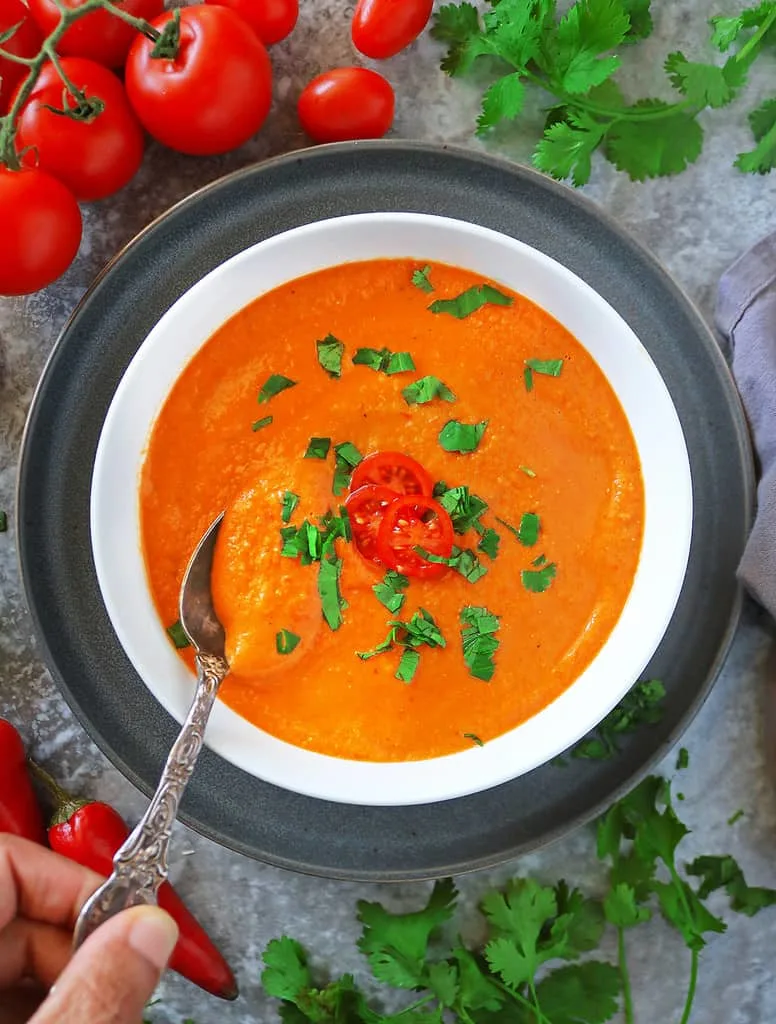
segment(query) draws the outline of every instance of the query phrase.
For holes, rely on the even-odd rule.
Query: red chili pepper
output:
[[[103,802],[74,798],[61,787],[40,767],[32,763],[30,767],[56,800],[58,806],[47,830],[51,849],[106,877],[112,872],[114,855],[131,832],[118,812]],[[170,961],[170,967],[213,995],[230,1000],[237,999],[238,987],[230,967],[198,922],[169,883],[165,882],[159,889],[157,900],[160,907],[169,913],[178,924],[180,937]]]
[[[44,823],[27,769],[24,745],[18,731],[6,719],[0,719],[0,832],[10,833],[42,844],[46,843]]]

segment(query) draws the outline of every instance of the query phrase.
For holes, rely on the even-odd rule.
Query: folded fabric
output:
[[[731,347],[733,371],[749,422],[760,471],[756,518],[737,573],[753,597],[776,618],[776,233],[761,241],[735,262],[720,280],[716,317],[719,328],[728,339]]]

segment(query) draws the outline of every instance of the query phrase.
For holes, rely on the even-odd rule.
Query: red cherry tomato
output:
[[[57,46],[57,52],[65,56],[77,56],[86,58],[109,67],[118,68],[123,65],[131,45],[138,34],[137,30],[105,10],[97,10],[80,19],[68,29]],[[44,34],[48,36],[59,23],[60,14],[53,0],[27,0],[33,17]],[[119,0],[118,5],[126,12],[136,17],[151,21],[163,11],[164,0]],[[67,8],[74,9],[80,6],[83,0],[61,0]]]
[[[2,44],[2,49],[17,56],[34,57],[39,53],[42,41],[42,36],[27,7],[19,0],[0,0],[0,34],[18,24],[18,28],[11,38]],[[16,86],[26,75],[28,69],[21,64],[0,57],[0,116],[8,111],[12,94]]]
[[[143,131],[128,101],[120,80],[104,66],[81,58],[61,58],[61,65],[71,82],[89,98],[99,98],[105,106],[101,112],[77,120],[46,108],[63,109],[63,83],[52,64],[45,65],[29,99],[22,109],[17,125],[16,145],[19,151],[31,147],[22,159],[26,166],[37,166],[53,175],[65,184],[79,200],[98,200],[118,191],[134,176],[142,161],[144,145]],[[76,101],[68,96],[68,105],[75,107]]]
[[[366,68],[347,67],[330,70],[312,80],[301,93],[298,103],[298,115],[303,130],[317,143],[333,142],[383,137],[394,122],[395,95],[391,85],[378,73]]]
[[[217,4],[228,7],[241,16],[251,27],[266,47],[278,42],[289,36],[296,24],[299,12],[299,0],[205,0],[205,2]]]
[[[2,228],[2,243],[0,247],[0,295],[19,295],[31,293],[47,286],[65,271],[77,253],[82,231],[81,215],[75,197],[63,184],[46,172],[36,169],[12,171],[0,166],[0,224]]]
[[[396,493],[386,487],[371,485],[366,485],[350,492],[345,502],[345,506],[350,524],[353,542],[361,555],[366,559],[379,565],[383,564],[377,554],[377,535],[386,509],[397,497]]]
[[[409,495],[425,495],[431,497],[433,490],[433,481],[429,473],[414,459],[400,452],[378,452],[366,456],[353,471],[349,489],[353,491],[368,484],[377,485],[388,488],[396,494]]]
[[[243,144],[261,128],[271,106],[272,81],[271,64],[265,48],[239,15],[225,7],[201,5],[180,9],[180,46],[175,60],[151,57],[153,42],[138,34],[127,59],[125,81],[130,102],[143,125],[159,141],[171,148],[192,155],[210,155],[226,152]],[[169,11],[153,21],[154,28],[161,29],[174,16]]]
[[[366,56],[377,59],[385,59],[397,54],[417,38],[428,23],[433,8],[433,0],[359,0],[353,17],[351,33],[354,46]]]
[[[429,579],[437,579],[449,571],[446,565],[426,560],[416,549],[421,548],[432,554],[447,558],[451,556],[454,537],[452,521],[446,510],[432,498],[422,495],[397,496],[385,511],[378,532],[376,549],[378,557],[387,567],[408,576]]]

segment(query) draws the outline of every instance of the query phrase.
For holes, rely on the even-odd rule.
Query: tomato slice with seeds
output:
[[[351,480],[351,491],[368,484],[386,487],[398,494],[431,496],[433,491],[433,481],[429,473],[414,459],[400,452],[387,451],[374,453],[365,457],[354,470]]]
[[[385,487],[373,485],[365,485],[351,491],[344,504],[350,524],[353,542],[361,555],[378,566],[383,564],[377,553],[377,536],[386,509],[397,497],[396,493]]]
[[[432,498],[425,495],[407,495],[394,498],[384,511],[377,536],[376,554],[388,568],[407,576],[428,579],[437,579],[449,571],[446,565],[429,561],[417,552],[418,547],[432,554],[447,558],[451,556],[454,537],[452,521],[447,511]]]

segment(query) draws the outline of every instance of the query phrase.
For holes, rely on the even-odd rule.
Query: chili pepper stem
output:
[[[56,804],[56,808],[48,827],[62,824],[66,822],[79,810],[93,802],[84,798],[76,798],[61,786],[56,781],[47,771],[30,758],[28,758],[28,767],[33,775],[53,798]]]

